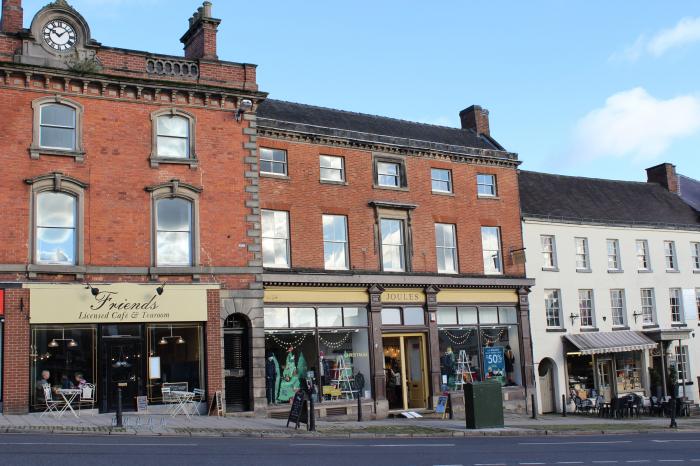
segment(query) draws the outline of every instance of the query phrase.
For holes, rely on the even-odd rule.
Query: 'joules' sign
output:
[[[155,292],[156,285],[126,284],[95,284],[100,291],[95,297],[82,285],[63,285],[37,284],[28,286],[30,290],[30,324],[47,323],[123,323],[207,321],[207,285],[170,285],[161,296]]]
[[[425,299],[425,295],[422,291],[402,290],[387,290],[381,294],[381,301],[384,303],[423,303]]]

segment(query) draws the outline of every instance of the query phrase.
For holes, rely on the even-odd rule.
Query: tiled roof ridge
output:
[[[573,175],[567,175],[551,173],[535,171],[531,170],[518,170],[522,173],[525,173],[550,176],[562,178],[567,178],[606,182],[615,183],[623,183],[643,185],[650,186],[661,186],[656,183],[645,181],[622,180],[594,177],[588,177]]]

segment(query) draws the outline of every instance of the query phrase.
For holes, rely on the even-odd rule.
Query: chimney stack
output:
[[[462,129],[471,129],[475,130],[477,134],[483,134],[490,137],[489,120],[489,111],[477,105],[473,105],[459,112]]]
[[[189,29],[180,40],[184,45],[185,55],[186,59],[201,59],[218,60],[216,40],[217,40],[217,30],[221,20],[212,17],[212,2],[206,1],[197,10],[189,20]]]
[[[0,32],[13,34],[20,32],[23,28],[23,17],[22,0],[2,0],[2,16],[0,20]]]
[[[662,164],[646,169],[647,175],[647,182],[659,184],[668,190],[676,194],[679,194],[680,190],[678,178],[675,165],[668,163],[662,163]]]

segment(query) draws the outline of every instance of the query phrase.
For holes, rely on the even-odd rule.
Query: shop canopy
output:
[[[576,347],[584,355],[588,355],[643,350],[655,348],[657,344],[641,332],[631,331],[628,330],[624,331],[602,332],[593,332],[587,333],[566,335],[563,337]]]

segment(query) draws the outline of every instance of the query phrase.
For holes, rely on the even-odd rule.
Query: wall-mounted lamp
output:
[[[167,282],[163,282],[160,286],[156,288],[156,291],[158,295],[162,295],[164,291],[165,285],[166,287]]]
[[[605,316],[602,317],[603,321],[606,321],[607,317]]]
[[[89,282],[86,282],[85,290],[86,289],[90,289],[91,293],[93,296],[97,296],[100,292],[101,291],[97,288],[90,285]]]
[[[576,319],[580,317],[578,314],[575,314],[572,312],[569,317],[571,320],[572,327],[574,324]]]
[[[239,105],[235,113],[235,117],[236,121],[240,121],[243,115],[243,114],[252,109],[253,106],[253,102],[249,99],[242,99],[239,103]]]
[[[643,315],[643,313],[638,311],[635,311],[632,315],[634,318],[636,324],[637,322],[638,317]]]

